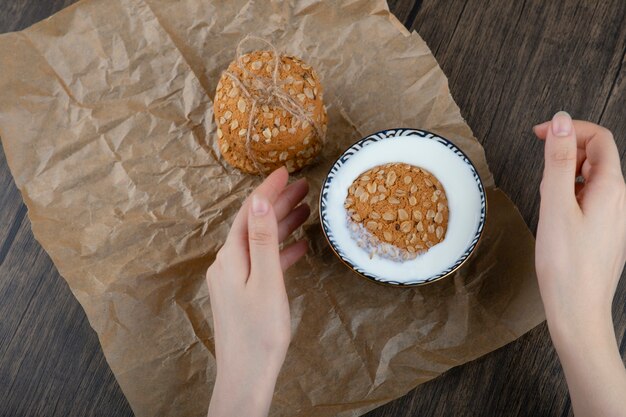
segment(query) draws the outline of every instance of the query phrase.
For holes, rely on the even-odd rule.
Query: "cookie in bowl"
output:
[[[437,178],[425,169],[413,165],[401,163],[391,163],[374,167],[359,175],[348,189],[344,205],[347,211],[350,230],[358,245],[370,253],[370,258],[377,254],[386,258],[398,261],[405,261],[427,252],[431,247],[443,241],[446,233],[448,220],[448,208],[445,190]]]
[[[323,184],[320,196],[319,214],[324,234],[333,252],[342,262],[359,275],[377,283],[396,286],[422,285],[448,277],[470,258],[478,244],[485,224],[487,208],[486,194],[478,172],[467,156],[452,142],[434,133],[416,129],[390,129],[375,133],[360,140],[345,150],[333,164]]]

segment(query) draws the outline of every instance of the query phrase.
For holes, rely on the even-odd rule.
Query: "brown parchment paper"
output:
[[[211,314],[204,272],[213,260],[243,199],[261,180],[232,170],[217,154],[211,100],[220,73],[232,60],[237,42],[246,34],[265,37],[285,52],[301,56],[315,67],[324,82],[329,113],[328,143],[318,163],[297,175],[308,177],[313,191],[308,199],[315,213],[321,182],[330,165],[343,149],[364,135],[385,128],[405,126],[428,129],[451,139],[473,159],[488,190],[489,211],[484,237],[471,260],[451,278],[420,288],[400,289],[380,286],[356,277],[332,255],[314,215],[298,234],[311,240],[311,253],[285,275],[291,308],[293,339],[276,387],[271,416],[356,416],[395,398],[449,369],[489,352],[519,337],[544,319],[533,268],[533,238],[510,199],[496,189],[483,152],[450,95],[445,76],[420,35],[408,32],[379,0],[337,1],[85,0],[22,32],[0,36],[0,134],[11,171],[27,206],[34,233],[85,310],[112,369],[137,416],[202,416],[206,413],[215,376],[214,345]]]

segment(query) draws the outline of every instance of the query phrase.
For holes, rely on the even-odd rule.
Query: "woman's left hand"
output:
[[[308,218],[310,210],[306,203],[298,205],[308,192],[308,186],[305,180],[299,180],[287,186],[288,174],[286,169],[280,168],[272,173],[252,194],[244,203],[234,221],[226,241],[206,273],[213,315],[217,365],[217,376],[208,416],[267,416],[276,379],[284,360],[291,337],[289,306],[282,273],[305,254],[307,249],[306,241],[300,241],[280,250],[279,243],[284,240]]]

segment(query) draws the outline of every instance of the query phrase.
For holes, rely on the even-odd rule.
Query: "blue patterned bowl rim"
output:
[[[418,129],[396,128],[379,131],[361,139],[346,149],[332,165],[324,181],[320,195],[319,212],[322,228],[325,236],[335,254],[350,268],[361,276],[380,284],[406,287],[427,284],[446,277],[455,271],[470,257],[478,243],[484,228],[487,210],[486,193],[481,179],[475,167],[465,153],[449,140],[429,131]],[[371,273],[356,265],[339,246],[334,237],[326,215],[327,207],[327,196],[333,180],[340,168],[350,157],[369,144],[398,137],[408,137],[412,136],[437,141],[450,149],[462,160],[468,165],[479,190],[481,202],[481,210],[478,228],[469,246],[453,265],[437,274],[425,279],[406,282],[400,282],[384,278]]]

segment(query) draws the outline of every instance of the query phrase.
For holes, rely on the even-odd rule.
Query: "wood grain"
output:
[[[626,4],[623,0],[546,2],[537,0],[487,2],[483,0],[391,0],[390,7],[397,17],[426,40],[450,81],[450,89],[469,125],[484,146],[497,183],[511,196],[532,229],[536,229],[539,199],[538,190],[542,167],[542,145],[532,136],[531,125],[549,118],[557,110],[566,109],[577,118],[590,120],[607,126],[614,132],[622,158],[622,167],[626,169],[626,23]],[[0,149],[0,322],[0,415],[13,416],[129,416],[133,415],[102,355],[98,340],[79,305],[49,259],[33,237],[24,206]],[[541,325],[516,341],[480,359],[455,369],[366,415],[370,417],[447,415],[572,416],[566,384],[545,325]],[[0,13],[0,33],[22,29],[71,4],[74,0],[4,0]],[[623,357],[626,353],[626,281],[622,279],[614,304],[615,326]]]

